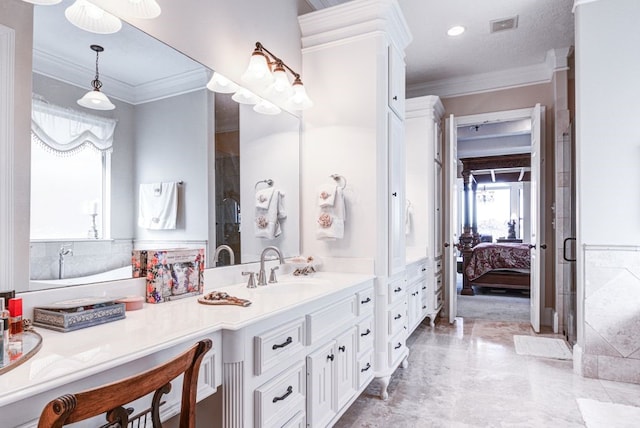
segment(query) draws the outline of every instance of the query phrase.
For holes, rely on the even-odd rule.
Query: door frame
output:
[[[526,119],[530,119],[535,105],[527,108],[497,111],[459,116],[449,115],[445,115],[446,122],[453,116],[455,121],[456,127],[517,120]],[[546,145],[545,140],[546,133],[545,118],[545,105],[540,105],[541,112],[540,117],[540,139],[541,155],[540,176],[541,182],[539,186],[540,190],[540,197],[538,203],[538,209],[542,211],[540,217],[540,224],[538,224],[538,243],[544,243],[548,237],[545,236],[546,218],[543,211],[546,191],[545,156]],[[545,261],[546,257],[539,257],[541,286],[539,296],[541,309],[540,318],[544,326],[548,324],[548,317],[545,315],[546,309],[544,305],[545,300],[546,288],[543,284],[547,267]],[[446,138],[444,152],[449,153],[450,146],[451,142],[449,138]],[[450,208],[448,204],[443,207],[445,216],[450,215]],[[554,251],[554,245],[549,245],[547,251]],[[450,272],[448,277],[453,281],[455,277]],[[447,162],[445,167],[449,168],[452,162]],[[443,175],[449,174],[449,170],[444,170]],[[457,299],[457,294],[453,294],[452,298]],[[451,239],[447,235],[446,240]],[[447,284],[450,288],[452,284]],[[459,230],[458,235],[462,232]]]

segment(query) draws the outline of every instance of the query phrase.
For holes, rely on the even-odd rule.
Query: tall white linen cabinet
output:
[[[390,376],[400,364],[406,364],[408,353],[406,342],[408,332],[405,269],[405,160],[404,137],[405,102],[405,73],[404,50],[412,39],[397,0],[356,0],[299,17],[302,35],[304,83],[316,106],[304,112],[304,136],[302,144],[302,217],[313,219],[316,212],[313,196],[319,183],[324,183],[330,174],[340,174],[348,180],[345,192],[347,210],[344,239],[334,241],[317,241],[313,227],[307,220],[302,234],[304,252],[323,257],[362,258],[373,260],[375,279],[375,330],[374,361],[375,377],[381,384],[381,397],[386,398]]]

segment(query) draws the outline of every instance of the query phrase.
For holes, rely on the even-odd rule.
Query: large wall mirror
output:
[[[207,268],[231,263],[230,253],[224,252],[214,261],[215,248],[225,244],[233,250],[235,264],[258,261],[262,247],[278,245],[286,257],[299,254],[299,161],[300,119],[292,114],[264,115],[254,112],[250,106],[237,104],[227,96],[208,91],[205,86],[213,71],[127,23],[115,34],[102,35],[86,32],[70,24],[64,17],[64,11],[73,1],[63,0],[59,5],[34,7],[33,101],[32,143],[30,281],[29,290],[91,283],[131,277],[131,252],[140,249],[207,248]],[[159,229],[140,225],[140,185],[160,186],[168,183],[177,193],[175,228]],[[268,187],[281,196],[281,234],[263,237],[256,229],[256,193]],[[113,110],[103,111],[84,108],[76,102],[89,90],[96,73],[97,63],[103,91],[115,106]],[[78,139],[88,125],[98,137],[112,133],[112,141],[104,146],[92,139]],[[60,140],[75,140],[75,147],[59,145]],[[98,57],[90,45],[104,47]]]

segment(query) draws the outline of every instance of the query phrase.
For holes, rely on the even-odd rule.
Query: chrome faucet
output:
[[[267,285],[265,267],[265,255],[271,250],[276,252],[279,258],[280,264],[284,264],[284,259],[281,252],[277,247],[273,246],[269,246],[264,248],[261,254],[260,261],[260,270],[258,276],[258,284],[256,285],[262,286]],[[274,283],[275,281],[275,274],[274,276]]]
[[[214,267],[218,264],[219,260],[219,256],[222,251],[225,250],[229,253],[230,259],[230,265],[234,265],[235,263],[235,258],[233,249],[229,246],[224,244],[219,246],[215,249],[215,251],[213,259],[213,263]]]
[[[64,273],[64,256],[69,255],[73,255],[73,251],[72,248],[67,247],[63,244],[60,248],[59,253],[59,272],[58,279],[63,279]]]

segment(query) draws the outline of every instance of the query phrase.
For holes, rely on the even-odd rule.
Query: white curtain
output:
[[[117,121],[114,119],[93,115],[51,104],[35,95],[32,99],[32,140],[40,144],[46,149],[60,155],[70,155],[85,148],[89,147],[102,152],[110,152],[112,149],[114,133]]]

